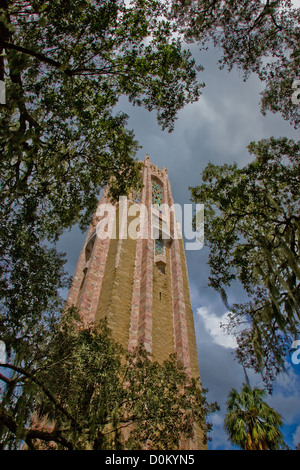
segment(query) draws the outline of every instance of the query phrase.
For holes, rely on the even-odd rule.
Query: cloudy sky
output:
[[[259,94],[263,86],[253,75],[245,84],[239,72],[220,71],[217,66],[218,54],[215,50],[199,54],[195,48],[192,49],[206,69],[199,73],[199,81],[207,83],[198,102],[188,106],[179,113],[174,132],[170,134],[162,131],[157,124],[154,113],[149,113],[140,108],[132,108],[125,99],[120,101],[119,107],[129,115],[129,128],[134,130],[136,137],[143,148],[138,152],[138,159],[143,160],[146,153],[150,156],[151,161],[160,167],[167,166],[175,203],[181,204],[190,203],[189,186],[195,186],[201,183],[201,172],[209,162],[220,164],[237,162],[240,167],[246,164],[251,160],[246,148],[249,143],[264,138],[285,136],[298,139],[298,133],[278,115],[262,116],[259,109]],[[199,358],[200,373],[203,385],[209,389],[208,401],[218,401],[222,409],[210,418],[214,426],[211,435],[210,449],[232,449],[223,430],[223,421],[226,410],[225,405],[228,393],[233,386],[239,390],[244,380],[244,371],[236,362],[233,355],[235,346],[234,338],[225,336],[220,327],[220,322],[226,321],[226,309],[219,296],[208,285],[207,247],[200,250],[186,252]],[[282,414],[285,424],[284,430],[287,444],[293,448],[300,440],[300,365],[288,363],[289,374],[279,377],[276,383],[274,393],[268,400],[269,404]],[[74,272],[78,256],[86,235],[75,228],[61,238],[58,248],[66,253],[67,262],[66,267],[70,274]],[[230,290],[229,303],[238,302],[241,292],[236,288]],[[260,378],[249,372],[251,386],[262,385]]]

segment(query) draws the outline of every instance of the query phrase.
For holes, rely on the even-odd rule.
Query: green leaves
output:
[[[24,194],[39,198],[39,207],[49,207],[52,224],[43,224],[43,230],[52,237],[63,229],[79,222],[85,224],[95,208],[95,197],[113,175],[116,190],[122,194],[138,184],[138,168],[135,164],[134,157],[138,146],[132,131],[126,129],[127,115],[121,114],[116,116],[113,110],[121,95],[126,95],[132,103],[145,106],[149,111],[157,110],[158,120],[164,129],[172,130],[178,110],[186,104],[198,98],[201,86],[197,84],[194,62],[186,51],[181,50],[181,43],[172,38],[173,32],[168,21],[163,18],[164,9],[158,1],[134,2],[127,8],[123,2],[87,2],[80,0],[69,2],[55,0],[50,9],[44,1],[25,2],[22,12],[14,8],[13,2],[8,2],[6,13],[8,23],[14,26],[3,45],[6,55],[4,64],[7,77],[7,106],[1,109],[2,119],[0,140],[3,150],[3,192],[11,197],[2,200],[9,208],[12,201]],[[64,203],[60,212],[55,200]]]
[[[77,224],[85,229],[95,210],[100,191],[110,181],[110,197],[116,198],[140,187],[140,165],[135,160],[138,145],[131,130],[127,129],[128,116],[114,109],[121,96],[125,96],[134,104],[156,112],[158,121],[163,129],[172,130],[178,112],[185,104],[198,99],[202,85],[197,84],[195,63],[174,37],[175,28],[168,19],[164,2],[135,0],[128,5],[122,1],[53,0],[50,4],[41,0],[13,2],[9,0],[1,3],[0,36],[0,79],[5,75],[7,102],[1,109],[0,143],[1,183],[0,203],[1,307],[0,331],[11,355],[11,369],[18,375],[6,395],[5,407],[1,411],[3,442],[17,448],[21,439],[32,449],[36,439],[63,448],[112,448],[120,446],[120,429],[135,421],[140,445],[149,434],[144,419],[145,410],[140,392],[146,393],[152,430],[157,429],[155,445],[166,448],[168,442],[178,446],[178,433],[173,435],[173,424],[187,434],[191,432],[192,407],[190,398],[184,398],[175,383],[170,397],[179,397],[182,406],[187,408],[186,415],[175,413],[166,397],[164,406],[158,402],[157,390],[162,391],[161,379],[165,374],[145,356],[141,365],[152,377],[155,388],[145,389],[142,375],[134,374],[132,357],[127,370],[121,365],[118,348],[105,337],[107,330],[102,332],[77,330],[65,313],[59,326],[56,321],[62,311],[59,289],[66,286],[62,256],[46,246],[48,242],[56,241],[63,230]],[[131,392],[120,379],[130,371],[132,381],[140,385]],[[178,365],[173,362],[166,366],[171,378],[175,379]],[[40,413],[36,422],[30,420],[33,411]],[[182,386],[187,376],[180,375]]]
[[[208,43],[212,43],[223,53],[219,63],[221,68],[227,68],[230,72],[235,66],[243,72],[245,82],[251,73],[255,73],[264,84],[265,88],[261,94],[261,108],[263,115],[268,111],[280,114],[298,129],[300,121],[299,105],[292,103],[293,82],[299,78],[299,49],[300,9],[285,0],[275,2],[247,0],[242,2],[238,1],[223,2],[219,1],[183,2],[173,1],[173,15],[182,27],[182,31],[188,41],[198,43],[201,49],[206,48]]]
[[[220,292],[236,280],[240,282],[248,298],[244,304],[229,306],[234,314],[236,325],[241,325],[245,319],[249,324],[249,330],[239,336],[240,344],[237,354],[241,362],[255,366],[250,356],[255,358],[256,363],[255,368],[261,372],[266,368],[268,378],[272,368],[274,373],[283,367],[286,349],[294,336],[299,332],[300,307],[299,286],[299,210],[298,205],[300,189],[299,184],[299,143],[284,138],[278,139],[271,139],[249,144],[249,151],[255,158],[250,164],[239,170],[236,165],[215,166],[210,164],[204,169],[202,186],[191,188],[192,200],[206,204],[206,239],[210,249],[209,262],[211,269],[210,284]]]
[[[227,403],[227,414],[225,418],[224,426],[231,442],[235,444],[244,450],[276,450],[285,448],[285,446],[280,428],[282,425],[282,419],[278,412],[271,408],[263,399],[266,396],[264,390],[256,387],[252,389],[249,384],[243,384],[242,390],[239,394],[236,389],[232,389],[229,395]]]
[[[143,349],[136,350],[125,356],[121,348],[112,339],[104,321],[97,330],[83,327],[77,312],[73,309],[65,312],[60,322],[48,325],[48,330],[36,345],[34,336],[31,341],[34,346],[30,356],[24,357],[20,366],[7,364],[5,370],[11,369],[17,371],[19,376],[18,388],[16,382],[5,390],[0,411],[1,433],[1,441],[10,448],[18,448],[18,440],[24,440],[30,449],[70,449],[74,450],[131,449],[137,450],[151,444],[151,449],[178,449],[180,438],[193,436],[193,424],[198,422],[203,434],[203,439],[207,439],[205,420],[206,416],[217,409],[217,404],[208,404],[198,381],[189,379],[181,364],[173,357],[161,364],[153,361]]]

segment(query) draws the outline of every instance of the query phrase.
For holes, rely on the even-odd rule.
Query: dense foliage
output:
[[[283,367],[292,339],[299,335],[300,325],[300,303],[299,238],[300,228],[299,205],[300,183],[300,165],[299,144],[285,138],[279,139],[271,139],[249,144],[249,150],[254,156],[253,162],[242,168],[238,168],[236,164],[217,166],[209,163],[202,175],[203,183],[199,187],[191,188],[192,199],[196,202],[205,201],[205,233],[207,242],[210,248],[209,262],[211,269],[210,284],[225,297],[226,289],[237,280],[241,283],[246,294],[246,302],[227,306],[232,311],[230,326],[236,332],[239,345],[237,352],[239,360],[246,366],[254,367],[259,371],[264,370],[266,380],[270,379]]]
[[[2,402],[0,410],[0,438],[3,448],[18,449],[25,442],[29,449],[67,449],[71,450],[132,449],[177,449],[182,438],[193,438],[195,424],[199,425],[204,443],[211,425],[204,423],[207,414],[216,410],[218,405],[206,403],[205,392],[196,379],[189,379],[182,365],[172,356],[161,365],[151,359],[143,348],[128,354],[126,359],[123,351],[111,337],[104,322],[99,329],[83,328],[76,310],[65,313],[60,323],[43,319],[47,329],[43,329],[43,336],[36,331],[37,335],[22,341],[23,351],[12,361],[7,360],[2,369],[6,372],[1,377],[6,384],[2,392]]]
[[[227,413],[225,419],[225,429],[231,442],[244,450],[277,450],[286,448],[280,428],[283,424],[281,416],[263,400],[265,396],[265,391],[256,387],[252,389],[249,383],[244,384],[240,393],[235,389],[231,390],[227,403]]]
[[[9,329],[3,334],[8,342],[22,336],[24,328],[41,319],[42,313],[55,309],[59,303],[58,289],[66,286],[63,270],[63,258],[47,243],[57,240],[64,230],[78,224],[83,228],[87,226],[95,209],[101,189],[110,181],[111,197],[126,194],[131,187],[139,188],[139,164],[134,160],[138,145],[132,132],[126,128],[127,116],[118,110],[119,98],[125,96],[134,104],[146,107],[150,111],[156,109],[159,125],[172,131],[177,112],[184,104],[198,98],[202,86],[196,82],[196,69],[188,51],[183,50],[179,39],[174,38],[169,24],[164,21],[160,1],[133,1],[129,7],[122,1],[57,0],[49,2],[38,0],[0,0],[0,80],[5,82],[6,103],[0,106],[0,152],[1,174],[0,209],[0,266],[1,322]]]
[[[6,83],[6,105],[1,107],[0,143],[2,176],[1,201],[3,216],[10,210],[18,211],[18,205],[27,208],[28,217],[34,216],[47,234],[53,236],[77,222],[86,223],[95,208],[97,193],[112,178],[114,195],[125,194],[138,180],[138,168],[133,159],[138,147],[132,132],[126,129],[127,115],[115,110],[119,98],[126,95],[132,103],[157,111],[158,121],[163,128],[172,129],[177,111],[185,104],[198,98],[201,85],[196,82],[196,69],[188,51],[182,49],[180,40],[173,37],[169,23],[164,21],[159,1],[133,1],[129,7],[122,1],[113,0],[92,2],[87,0],[65,1],[17,1],[1,0],[0,45],[0,79]]]
[[[213,44],[220,52],[220,68],[226,68],[230,71],[235,67],[242,71],[244,80],[247,80],[251,73],[255,73],[264,85],[261,101],[261,109],[264,114],[268,111],[279,113],[297,129],[300,123],[299,92],[297,100],[293,101],[292,97],[300,75],[300,8],[295,7],[290,0],[241,0],[224,1],[218,0],[178,0],[173,2],[173,13],[177,21],[181,24],[182,30],[187,41],[195,42],[199,45],[200,50]]]

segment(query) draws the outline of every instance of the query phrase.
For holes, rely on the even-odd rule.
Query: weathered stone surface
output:
[[[161,186],[163,203],[171,207],[174,203],[167,171],[165,167],[161,170],[151,163],[146,155],[143,170],[143,188],[139,202],[148,209],[142,215],[146,218],[142,221],[146,230],[146,237],[134,239],[124,236],[124,228],[126,224],[119,215],[119,211],[117,207],[115,220],[116,238],[102,240],[94,236],[99,217],[95,216],[87,236],[85,244],[80,254],[66,305],[76,305],[86,323],[91,322],[98,322],[101,318],[106,317],[115,339],[126,349],[130,349],[142,343],[148,351],[152,353],[154,360],[163,361],[175,351],[191,376],[199,377],[198,359],[194,328],[193,314],[191,306],[188,275],[183,243],[176,223],[172,214],[166,232],[171,234],[171,238],[164,242],[164,254],[155,255],[155,242],[151,237],[152,178]],[[189,449],[205,448],[200,442],[198,434],[197,442],[182,442],[182,448]],[[108,202],[106,190],[99,204]],[[134,219],[136,215],[127,218],[127,228]],[[134,202],[129,200],[128,207]],[[162,220],[164,215],[159,216]]]

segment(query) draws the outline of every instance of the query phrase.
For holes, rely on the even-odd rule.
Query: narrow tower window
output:
[[[155,255],[163,255],[164,253],[164,243],[162,239],[156,239],[155,242]]]
[[[96,238],[96,232],[94,232],[88,241],[86,245],[85,251],[85,255],[86,261],[87,262],[90,260],[94,245]]]
[[[158,205],[160,208],[163,202],[162,189],[162,188],[160,184],[155,180],[152,180],[152,204],[157,205]]]

